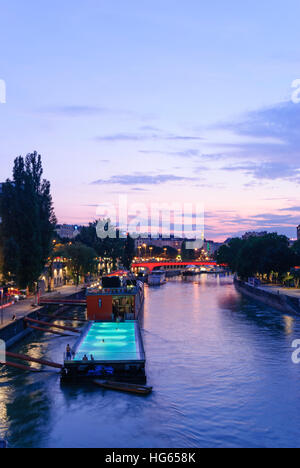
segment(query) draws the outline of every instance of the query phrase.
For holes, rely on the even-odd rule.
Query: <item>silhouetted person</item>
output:
[[[68,343],[66,350],[67,360],[71,360],[72,358],[72,354],[71,349],[69,344]]]

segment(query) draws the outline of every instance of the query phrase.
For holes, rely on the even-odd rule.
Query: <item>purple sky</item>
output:
[[[60,222],[82,224],[96,219],[98,205],[118,201],[118,194],[128,194],[130,203],[204,202],[206,216],[206,237],[218,240],[249,230],[277,231],[295,237],[300,218],[299,184],[300,180],[300,105],[292,101],[292,82],[300,78],[299,29],[300,4],[297,0],[252,2],[220,1],[200,2],[196,0],[177,2],[173,0],[115,0],[57,1],[47,2],[12,0],[1,5],[0,52],[0,79],[5,81],[7,89],[6,104],[0,104],[0,154],[1,176],[3,180],[10,176],[14,156],[36,150],[42,154],[46,177],[51,180],[56,213]]]

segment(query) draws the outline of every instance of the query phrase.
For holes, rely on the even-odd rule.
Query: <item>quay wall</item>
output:
[[[240,280],[236,279],[234,281],[236,289],[243,294],[255,300],[257,300],[282,312],[296,315],[300,315],[300,302],[298,298],[289,296],[281,293],[277,294],[273,292],[266,291],[250,285]]]
[[[6,348],[8,349],[14,345],[14,344],[23,339],[35,330],[27,328],[24,322],[24,318],[21,318],[7,325],[7,326],[0,330],[0,339],[6,343]],[[38,309],[38,310],[26,315],[26,317],[34,319],[38,319],[38,312],[42,312],[42,309]]]
[[[3,340],[6,344],[6,349],[10,348],[23,339],[35,331],[35,330],[25,326],[24,319],[26,317],[34,319],[39,319],[39,314],[45,313],[48,314],[59,310],[61,307],[50,305],[45,305],[47,306],[37,308],[37,309],[25,315],[21,318],[9,324],[0,330],[0,340]],[[79,299],[86,296],[80,293],[76,293],[68,297],[68,299]],[[53,319],[48,317],[43,319],[44,322],[49,322]],[[64,311],[69,310],[73,306],[64,307]],[[53,316],[53,317],[54,320],[57,317]]]

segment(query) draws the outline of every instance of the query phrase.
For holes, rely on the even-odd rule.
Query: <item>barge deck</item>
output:
[[[146,360],[139,323],[136,321],[127,321],[122,323],[110,322],[92,322],[86,327],[85,331],[74,347],[72,359],[69,360],[65,359],[62,374],[62,381],[74,381],[102,379],[123,382],[142,384],[146,384],[145,364]]]

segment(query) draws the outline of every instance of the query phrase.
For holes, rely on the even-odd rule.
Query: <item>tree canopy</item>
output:
[[[97,236],[97,222],[93,223],[90,223],[89,226],[82,228],[79,236],[77,237],[77,241],[94,249],[98,256],[102,258],[111,258],[113,262],[114,266],[116,266],[117,260],[121,260],[124,266],[129,269],[133,260],[135,251],[135,245],[134,240],[128,234],[127,238],[121,238],[118,229],[114,228],[115,232],[114,231],[115,236],[113,237],[108,236],[102,239]],[[109,225],[110,220],[107,220]],[[113,229],[111,225],[111,230]]]
[[[256,237],[255,236],[245,239],[235,238],[230,240],[228,244],[221,247],[217,253],[216,260],[220,263],[227,263],[233,272],[237,273],[241,278],[246,279],[249,277],[257,275],[267,275],[269,278],[273,275],[281,277],[289,271],[297,262],[297,257],[295,251],[289,247],[289,241],[287,237],[274,233]]]
[[[67,259],[68,266],[75,281],[76,285],[78,285],[80,281],[80,277],[95,273],[97,264],[96,259],[97,255],[94,249],[90,247],[79,242],[75,242],[74,244],[63,245],[55,250],[55,255],[63,257]]]
[[[24,157],[20,156],[15,159],[12,180],[8,179],[2,186],[2,193],[0,199],[0,209],[2,220],[1,233],[3,273],[6,280],[13,280],[22,288],[29,287],[32,291],[34,286],[43,270],[51,249],[51,242],[56,223],[50,190],[50,182],[42,178],[43,172],[41,156],[35,152]]]

